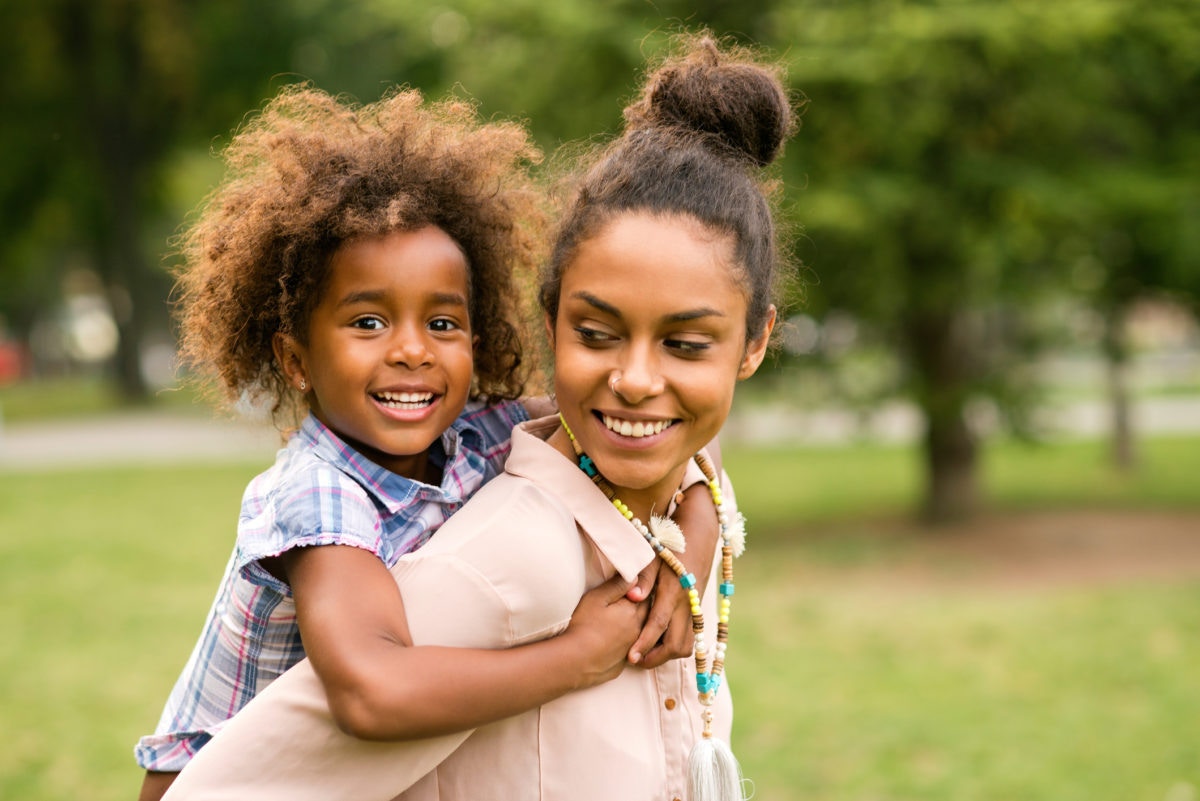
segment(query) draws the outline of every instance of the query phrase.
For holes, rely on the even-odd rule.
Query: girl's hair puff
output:
[[[542,274],[540,302],[552,319],[557,315],[562,276],[581,244],[597,234],[618,214],[628,212],[690,216],[716,232],[730,236],[734,244],[734,257],[748,301],[746,335],[748,341],[761,334],[771,305],[779,296],[779,263],[785,258],[773,212],[777,186],[760,173],[775,160],[798,123],[779,66],[760,62],[749,50],[721,44],[706,32],[677,37],[673,51],[648,75],[639,97],[624,110],[625,130],[622,136],[585,160],[584,173],[572,181],[573,190],[553,243],[551,256]]]
[[[520,337],[521,317],[513,270],[533,270],[538,261],[544,218],[541,196],[528,171],[541,157],[522,126],[514,123],[480,123],[471,104],[453,100],[427,104],[416,89],[396,90],[377,102],[359,107],[304,84],[285,88],[235,135],[223,154],[228,171],[193,224],[178,239],[183,262],[178,285],[183,361],[217,378],[225,400],[269,400],[275,414],[303,412],[302,401],[291,390],[273,355],[273,335],[284,332],[305,341],[307,322],[327,279],[331,256],[346,241],[432,225],[444,230],[464,250],[469,268],[471,325],[479,340],[475,356],[473,397],[512,399],[522,393],[526,374]]]

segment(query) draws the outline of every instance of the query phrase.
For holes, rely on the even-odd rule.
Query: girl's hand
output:
[[[631,600],[626,596],[633,591],[619,573],[607,581],[586,593],[581,599],[573,613],[568,627],[559,638],[564,646],[570,643],[570,650],[580,658],[579,670],[580,688],[590,687],[614,679],[625,666],[628,651],[641,632],[646,619],[648,604],[644,601]]]
[[[689,599],[676,574],[657,557],[642,573],[637,584],[629,592],[633,601],[644,597],[651,580],[654,587],[651,605],[644,629],[629,651],[629,662],[654,669],[671,659],[691,656],[695,647]],[[702,596],[710,576],[719,533],[715,512],[708,489],[704,484],[695,484],[684,492],[684,501],[677,508],[674,518],[684,532],[687,548],[677,557],[696,578],[696,589]]]

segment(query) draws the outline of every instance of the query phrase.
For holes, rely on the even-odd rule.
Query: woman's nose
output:
[[[633,348],[625,352],[626,356],[619,368],[619,376],[615,394],[628,403],[635,404],[661,394],[665,388],[665,383],[657,360],[648,348]]]

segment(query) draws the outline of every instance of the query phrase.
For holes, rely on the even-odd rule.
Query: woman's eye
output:
[[[584,326],[576,326],[574,329],[582,342],[592,344],[600,344],[609,342],[615,339],[613,336],[597,329],[591,328]]]
[[[679,354],[687,356],[697,356],[702,354],[710,347],[710,343],[706,342],[677,339],[664,340],[665,347]]]

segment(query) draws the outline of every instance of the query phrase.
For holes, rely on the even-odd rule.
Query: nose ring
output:
[[[625,400],[617,388],[617,386],[623,377],[622,371],[618,370],[613,372],[608,383],[609,389],[614,395],[622,400]]]

